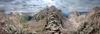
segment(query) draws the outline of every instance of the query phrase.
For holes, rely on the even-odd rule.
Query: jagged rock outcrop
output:
[[[46,34],[61,34],[61,30],[63,26],[63,23],[60,16],[59,10],[54,7],[50,7],[52,8],[49,8],[48,12],[50,13],[47,14],[47,24],[45,26],[45,30],[47,31]],[[51,12],[49,12],[49,11],[50,11]],[[57,13],[57,11],[58,11],[58,12]]]
[[[93,12],[87,13],[89,14],[82,16],[83,15],[78,15],[77,17],[77,14],[72,13],[74,14],[68,18],[70,19],[66,20],[69,22],[66,22],[66,26],[70,26],[68,27],[67,27],[64,29],[65,31],[62,32],[67,32],[63,34],[99,34],[100,32],[100,22],[99,24],[100,20],[99,22],[100,18],[99,15],[100,17],[100,8],[96,7]],[[68,25],[69,24],[71,25]],[[68,30],[66,30],[66,29],[67,29]],[[75,16],[75,15],[76,15],[76,16]]]
[[[86,18],[86,22],[85,20],[84,24],[81,24],[84,26],[81,26],[81,30],[80,28],[78,33],[81,34],[100,34],[100,8],[98,7],[96,7],[95,9],[94,7],[94,11],[89,13]]]
[[[37,22],[44,19],[46,20],[45,23],[46,21],[45,25],[44,30],[43,28],[44,34],[61,34],[61,30],[63,26],[63,21],[61,20],[64,20],[64,17],[61,11],[61,10],[58,9],[53,6],[50,7],[45,9],[40,11],[40,12],[35,15],[34,20],[35,18]],[[42,22],[41,21],[41,23],[42,23]]]

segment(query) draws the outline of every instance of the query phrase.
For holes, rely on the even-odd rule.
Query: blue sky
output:
[[[19,11],[28,12],[35,12],[36,13],[40,11],[38,10],[43,10],[41,9],[46,8],[49,4],[50,3],[59,9],[60,9],[64,12],[62,13],[66,13],[66,14],[74,10],[83,11],[88,11],[97,6],[99,6],[100,8],[100,0],[0,0],[0,9],[4,9],[8,12],[15,10]]]

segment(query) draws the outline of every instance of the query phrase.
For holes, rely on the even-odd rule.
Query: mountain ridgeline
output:
[[[92,10],[94,11],[84,13],[84,14],[79,13],[81,12],[75,11],[70,12],[70,13],[67,17],[63,15],[62,11],[61,10],[56,8],[55,6],[51,6],[51,7],[46,8],[42,10],[33,16],[21,15],[18,13],[11,13],[13,14],[8,16],[6,15],[5,15],[3,10],[0,10],[0,34],[100,34],[100,7],[97,7]]]

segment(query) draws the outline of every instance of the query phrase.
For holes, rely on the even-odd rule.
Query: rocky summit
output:
[[[62,17],[64,17],[61,11],[62,10],[57,9],[57,8],[53,6],[48,8],[47,8],[43,10],[40,11],[42,12],[37,13],[34,18],[35,19],[37,20],[35,21],[39,21],[45,19],[46,21],[45,20],[46,23],[44,27],[43,31],[45,31],[45,34],[61,34],[61,30],[63,26],[63,21],[61,20],[65,19]]]
[[[38,13],[33,16],[23,15],[19,15],[21,14],[14,12],[16,13],[12,13],[12,15],[5,15],[3,10],[0,10],[0,34],[99,34],[100,32],[100,7],[97,7],[92,10],[94,11],[88,12],[88,13],[83,15],[78,12],[79,11],[74,11],[70,12],[70,13],[67,17],[63,15],[62,11],[61,10],[56,8],[55,6],[51,6],[51,7],[46,8],[42,10]]]

